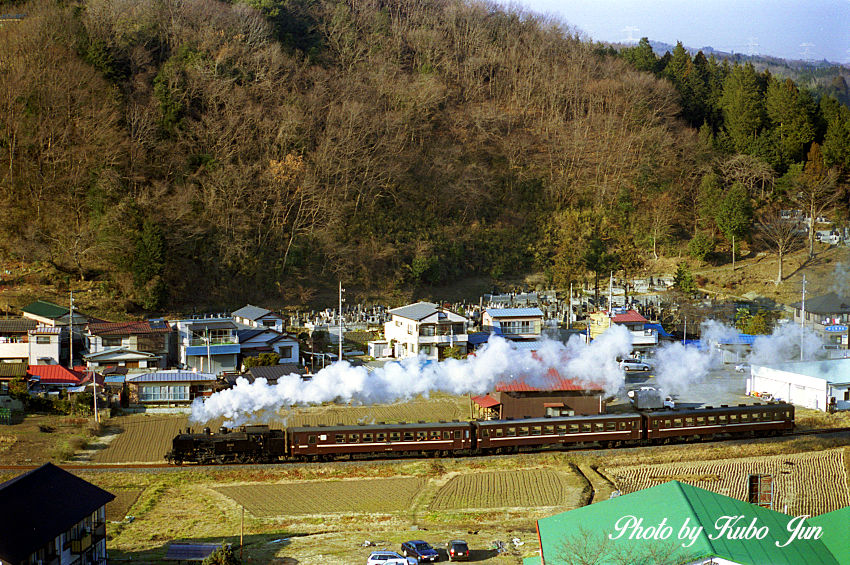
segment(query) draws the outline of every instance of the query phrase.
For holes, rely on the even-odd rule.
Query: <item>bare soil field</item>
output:
[[[255,516],[262,517],[305,514],[352,513],[389,513],[408,509],[414,498],[426,483],[423,479],[412,477],[335,481],[322,481],[272,484],[255,484],[212,487],[217,491],[241,505]]]
[[[59,462],[67,459],[84,446],[91,438],[94,432],[89,430],[89,419],[50,415],[28,415],[11,425],[0,425],[0,465],[36,465],[48,462]]]
[[[529,470],[501,471],[458,475],[450,479],[437,493],[430,506],[431,510],[466,510],[514,507],[549,507],[560,506],[575,507],[580,506],[580,500],[587,484],[577,478],[575,473],[561,473],[546,469],[531,469]]]
[[[129,510],[139,497],[143,489],[114,488],[110,491],[116,498],[111,502],[106,505],[106,519],[110,521],[119,521],[124,520],[127,515]]]
[[[818,515],[850,505],[850,494],[847,488],[847,474],[845,464],[845,453],[842,448],[818,452],[753,458],[733,459],[694,463],[674,463],[605,468],[604,472],[617,486],[625,494],[660,484],[674,479],[728,496],[746,501],[748,496],[748,476],[756,474],[771,475],[773,479],[773,508],[794,515]]]

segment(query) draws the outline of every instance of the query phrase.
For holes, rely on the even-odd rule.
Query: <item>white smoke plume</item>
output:
[[[699,381],[707,375],[712,365],[712,356],[709,350],[704,350],[694,346],[686,346],[679,342],[675,342],[662,345],[656,353],[656,377],[655,382],[660,390],[666,394],[677,395],[685,393],[691,384]]]
[[[407,400],[436,391],[454,394],[483,394],[492,390],[497,383],[522,379],[531,386],[540,386],[549,371],[555,368],[564,378],[601,385],[609,395],[616,393],[624,385],[624,376],[615,358],[627,356],[632,348],[631,334],[623,327],[615,326],[588,345],[575,337],[566,344],[548,340],[534,353],[516,348],[512,343],[497,336],[491,336],[487,344],[474,355],[462,360],[448,359],[437,364],[417,357],[389,363],[370,372],[363,366],[356,367],[344,361],[335,363],[319,371],[307,382],[295,374],[279,378],[276,385],[269,385],[265,379],[258,379],[252,383],[240,378],[233,388],[215,393],[205,400],[196,399],[192,406],[191,421],[206,422],[219,417],[225,417],[230,425],[273,418],[280,409],[298,405],[313,405],[331,401],[366,405]]]
[[[805,328],[793,323],[785,323],[775,327],[771,335],[767,336],[757,336],[753,342],[752,351],[748,357],[749,363],[758,365],[773,364],[801,360],[801,346],[803,351],[802,360],[814,360],[824,357],[823,341],[819,335],[810,328]]]
[[[842,262],[838,262],[835,266],[831,279],[832,283],[829,289],[830,291],[835,293],[842,298],[850,296],[850,285],[848,285],[848,281],[850,281],[850,265],[846,264]]]

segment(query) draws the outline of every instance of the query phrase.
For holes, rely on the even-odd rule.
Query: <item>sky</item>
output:
[[[514,3],[536,12],[555,16],[595,41],[627,43],[630,38],[636,42],[642,37],[671,44],[681,41],[686,47],[697,48],[708,46],[721,51],[796,59],[828,60],[832,62],[850,64],[850,0],[514,0]]]

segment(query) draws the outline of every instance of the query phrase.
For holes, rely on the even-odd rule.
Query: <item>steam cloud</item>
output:
[[[275,386],[260,378],[251,383],[240,377],[233,388],[216,393],[205,400],[198,398],[192,404],[191,421],[203,423],[224,416],[230,426],[276,418],[278,410],[298,405],[315,405],[330,401],[366,405],[408,400],[437,391],[453,394],[483,394],[493,390],[498,382],[510,382],[521,379],[531,386],[545,385],[547,374],[554,368],[564,378],[603,389],[608,396],[622,393],[626,377],[617,362],[617,357],[627,357],[632,349],[632,336],[624,326],[613,326],[588,345],[578,338],[571,338],[566,344],[551,340],[544,341],[534,353],[516,348],[510,341],[494,336],[474,355],[462,360],[449,359],[437,363],[417,357],[389,363],[370,372],[364,366],[354,366],[344,361],[335,363],[319,371],[308,381],[304,381],[296,374],[282,376]],[[701,326],[701,347],[685,346],[678,342],[665,344],[658,348],[655,359],[656,386],[665,394],[682,394],[706,376],[711,368],[721,363],[714,345],[718,343],[734,343],[739,333],[735,328],[709,320]],[[747,361],[758,364],[775,363],[799,359],[801,342],[805,359],[813,359],[822,353],[822,341],[813,331],[791,323],[778,325],[772,335],[756,337]]]
[[[297,405],[313,405],[331,401],[359,404],[389,403],[439,391],[454,394],[483,394],[493,389],[497,383],[522,379],[531,386],[540,386],[551,369],[557,369],[564,377],[583,383],[600,385],[608,394],[616,394],[624,384],[624,376],[615,358],[629,355],[632,345],[631,335],[625,327],[615,326],[588,345],[575,337],[565,344],[547,339],[535,353],[517,349],[511,342],[494,335],[475,355],[463,360],[448,359],[438,363],[416,357],[389,363],[370,372],[365,367],[352,365],[344,361],[335,363],[319,371],[308,381],[304,381],[296,374],[280,377],[276,385],[269,385],[265,379],[258,379],[251,383],[240,377],[234,387],[214,394],[205,400],[196,399],[192,406],[191,421],[204,422],[223,416],[233,425],[273,418],[279,409]]]

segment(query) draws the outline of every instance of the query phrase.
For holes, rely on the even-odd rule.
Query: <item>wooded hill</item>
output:
[[[747,67],[731,66],[677,49],[660,59],[641,45],[618,52],[588,43],[560,23],[484,3],[449,0],[94,0],[76,3],[39,1],[1,6],[28,14],[22,21],[0,24],[0,171],[0,251],[6,258],[42,262],[68,277],[93,279],[129,307],[148,309],[267,300],[299,302],[316,288],[339,278],[361,289],[384,292],[424,285],[445,284],[472,274],[500,278],[539,270],[558,286],[612,269],[632,273],[699,236],[704,251],[724,234],[749,237],[755,212],[778,203],[816,175],[837,195],[850,157],[850,111],[828,97],[817,101],[805,91]],[[728,229],[715,221],[720,206],[743,207],[744,223]]]

